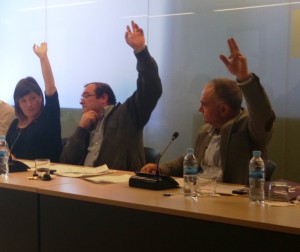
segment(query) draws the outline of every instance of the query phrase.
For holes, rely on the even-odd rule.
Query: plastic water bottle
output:
[[[198,194],[198,179],[197,175],[198,171],[198,162],[195,156],[194,155],[194,149],[192,148],[187,148],[186,152],[186,156],[184,158],[183,163],[183,167],[184,187],[184,194],[186,198],[197,198]]]
[[[261,151],[253,151],[253,156],[249,164],[249,199],[252,201],[260,203],[264,202],[265,196],[264,188],[265,178],[265,167],[263,159],[261,157]]]
[[[2,175],[7,176],[9,172],[8,159],[8,155],[9,149],[6,141],[5,136],[0,136],[0,175]]]

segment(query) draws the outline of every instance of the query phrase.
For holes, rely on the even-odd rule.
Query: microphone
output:
[[[159,163],[161,158],[174,140],[179,136],[179,132],[174,132],[171,140],[165,148],[162,153],[160,153],[156,163],[156,170],[155,174],[146,173],[138,172],[134,172],[137,174],[129,178],[129,185],[130,187],[134,187],[153,190],[161,190],[174,188],[178,188],[179,186],[178,182],[171,177],[170,176],[162,175],[159,174]]]
[[[158,159],[156,163],[156,175],[159,176],[159,163],[161,158],[164,154],[171,144],[179,135],[179,133],[178,132],[174,132],[172,136],[171,140],[165,148],[161,154],[160,152]]]
[[[20,161],[14,160],[12,160],[12,155],[13,149],[18,140],[22,133],[22,130],[18,130],[18,134],[14,141],[12,145],[11,145],[9,158],[8,162],[9,170],[10,173],[26,171],[30,168],[26,165],[26,164]]]

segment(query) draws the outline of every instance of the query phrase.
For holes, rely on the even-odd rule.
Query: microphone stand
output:
[[[159,177],[159,163],[161,158],[164,154],[171,144],[179,135],[179,133],[178,132],[174,132],[172,136],[172,139],[171,140],[165,148],[162,153],[160,153],[156,163],[156,176]]]
[[[19,138],[22,133],[19,129],[18,134],[13,143],[10,149],[11,149],[8,162],[9,170],[10,173],[17,172],[28,171],[26,170],[30,168],[26,165],[26,164],[20,161],[14,160],[12,160],[12,152],[15,145]]]
[[[179,134],[176,131],[173,135],[171,140],[164,150],[159,156],[156,163],[156,170],[155,174],[136,172],[136,175],[130,177],[129,182],[129,186],[134,187],[153,190],[161,190],[174,188],[178,188],[179,186],[178,182],[171,177],[170,176],[160,175],[159,172],[159,162],[161,158],[166,151],[169,147],[172,142],[177,138]]]

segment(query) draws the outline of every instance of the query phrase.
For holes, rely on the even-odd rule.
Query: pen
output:
[[[173,194],[171,193],[164,193],[163,196],[173,196]]]

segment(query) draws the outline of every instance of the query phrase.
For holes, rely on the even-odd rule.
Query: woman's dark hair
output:
[[[88,85],[95,84],[96,86],[95,90],[96,98],[100,98],[103,94],[107,94],[108,98],[108,101],[109,105],[115,105],[116,103],[116,98],[114,93],[110,86],[108,84],[99,82],[93,82],[85,85],[84,87],[87,87]]]
[[[236,82],[227,78],[216,78],[218,79],[214,79],[210,82],[212,82],[214,86],[214,91],[217,97],[232,108],[234,110],[239,110],[241,107],[243,96],[241,91]]]
[[[33,92],[42,97],[42,104],[44,104],[44,100],[43,93],[40,87],[35,79],[31,77],[27,77],[22,79],[18,82],[14,91],[14,95],[15,111],[17,117],[21,120],[27,119],[23,112],[20,106],[19,105],[19,99],[27,95],[31,92]]]

